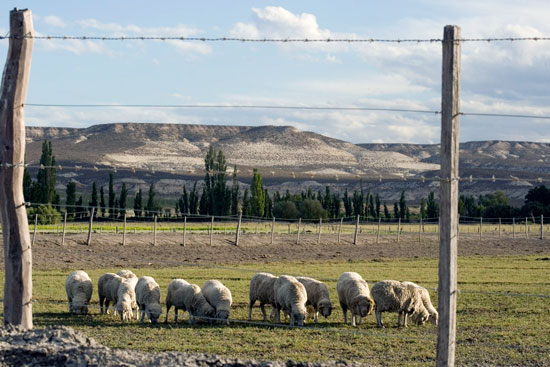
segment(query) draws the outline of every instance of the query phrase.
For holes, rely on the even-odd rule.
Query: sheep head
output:
[[[156,324],[162,312],[161,306],[158,304],[151,304],[147,309],[147,315],[150,320],[153,324]]]
[[[366,297],[358,297],[355,301],[351,306],[350,309],[354,310],[354,314],[364,317],[368,316],[372,311],[374,308],[374,302],[375,301],[370,298]]]
[[[331,314],[333,307],[330,301],[328,302],[322,302],[320,303],[318,308],[319,312],[323,317],[328,318]]]

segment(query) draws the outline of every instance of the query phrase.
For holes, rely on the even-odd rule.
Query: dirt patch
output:
[[[126,245],[122,246],[122,234],[93,233],[90,247],[86,245],[86,234],[77,234],[67,235],[65,245],[61,245],[61,235],[53,234],[38,234],[33,249],[33,266],[37,269],[67,268],[142,267],[163,267],[193,264],[228,264],[261,263],[292,261],[343,261],[372,260],[388,258],[437,258],[439,251],[438,235],[425,235],[420,243],[417,235],[402,235],[398,243],[396,236],[382,237],[376,244],[376,235],[361,235],[356,246],[351,236],[342,236],[339,245],[337,235],[324,235],[318,245],[318,234],[308,234],[300,238],[300,243],[296,244],[296,235],[277,235],[272,246],[270,234],[243,234],[240,238],[239,247],[234,245],[234,235],[215,234],[210,245],[210,235],[202,234],[188,234],[186,238],[186,247],[182,245],[182,233],[170,233],[157,234],[156,245],[153,245],[153,235],[149,233],[126,234]],[[481,242],[478,236],[462,236],[459,241],[459,256],[492,255],[517,255],[540,254],[546,255],[550,253],[550,240],[530,239],[505,239],[499,240],[497,236],[485,236]]]
[[[0,328],[0,366],[7,366],[147,366],[226,367],[280,367],[337,366],[360,366],[356,363],[348,363],[341,361],[325,363],[304,363],[291,361],[283,362],[250,361],[220,358],[214,355],[202,354],[189,354],[177,352],[147,353],[109,348],[101,345],[82,334],[66,327],[48,327],[44,329],[35,329],[23,332],[17,330]]]

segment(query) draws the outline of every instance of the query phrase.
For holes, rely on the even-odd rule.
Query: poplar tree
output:
[[[134,200],[134,204],[133,209],[134,207],[134,212],[135,216],[139,217],[143,215],[142,212],[143,207],[142,196],[142,189],[140,188],[136,194]]]
[[[150,214],[157,211],[157,205],[155,201],[155,196],[156,194],[154,190],[154,183],[151,183],[148,193],[148,199],[146,209],[149,214]]]
[[[125,216],[126,212],[127,200],[128,192],[125,182],[124,184],[123,182],[122,186],[119,200],[119,204],[118,206],[120,209],[120,214]]]
[[[56,161],[53,155],[51,142],[47,140],[42,143],[42,154],[40,160],[40,164],[41,168],[38,170],[37,177],[37,184],[39,185],[40,191],[39,202],[47,204],[53,202],[55,198],[56,172]]]
[[[240,190],[239,184],[237,178],[237,167],[235,164],[234,167],[232,178],[231,200],[231,214],[236,216],[239,212]]]
[[[89,202],[89,206],[94,207],[94,208],[98,206],[98,196],[96,182],[94,181],[92,185],[91,201]]]
[[[66,186],[66,208],[67,214],[70,218],[74,218],[75,209],[76,197],[76,183],[74,182],[69,182]]]
[[[259,217],[263,217],[265,210],[265,192],[263,186],[261,174],[255,168],[253,171],[253,177],[250,189],[250,193],[251,197],[250,199],[251,215]]]
[[[377,193],[375,196],[375,204],[376,218],[380,218],[381,216],[381,202],[379,194]]]
[[[385,202],[384,205],[384,216],[386,220],[387,220],[391,219],[391,215],[389,210]]]
[[[115,216],[115,212],[114,207],[115,207],[116,195],[114,191],[114,176],[112,172],[109,172],[108,194],[109,217],[112,218]]]
[[[408,209],[406,202],[405,193],[406,192],[402,191],[401,194],[399,202],[399,210],[400,218],[402,219],[406,218],[407,209]]]
[[[105,199],[104,190],[103,186],[101,186],[99,191],[100,195],[100,205],[102,212],[103,217],[105,217],[107,216],[107,212],[105,208],[106,206]]]

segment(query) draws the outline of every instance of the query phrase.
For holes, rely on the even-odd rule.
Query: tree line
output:
[[[346,188],[342,194],[332,191],[329,184],[322,190],[315,192],[310,188],[296,194],[276,191],[271,194],[264,188],[261,174],[254,168],[250,186],[242,190],[238,180],[238,168],[234,165],[230,186],[226,159],[221,149],[217,151],[211,144],[205,158],[205,174],[202,184],[196,180],[190,190],[184,185],[180,196],[175,203],[175,213],[180,216],[191,215],[225,216],[242,214],[249,217],[297,219],[322,219],[358,216],[365,218],[400,219],[405,221],[421,218],[437,218],[439,214],[439,204],[434,192],[430,192],[427,198],[422,198],[418,209],[412,213],[408,205],[405,191],[401,192],[400,199],[392,204],[382,201],[380,195],[364,189],[361,181],[359,190],[350,191]],[[115,219],[125,215],[129,207],[129,201],[133,201],[132,209],[135,217],[142,217],[160,213],[161,208],[157,201],[154,183],[150,184],[146,198],[140,187],[131,200],[126,183],[122,183],[119,193],[114,190],[114,173],[110,171],[107,189],[93,182],[89,202],[85,205],[82,194],[78,195],[76,182],[71,181],[67,183],[65,191],[65,210],[69,219],[79,219],[89,216],[90,208],[94,207],[99,218]],[[501,190],[477,197],[462,195],[459,200],[459,214],[464,217],[502,217],[550,215],[550,189],[542,185],[530,189],[525,198],[524,206],[518,208],[511,206],[507,197]],[[60,213],[54,208],[62,204],[60,196],[56,191],[56,162],[50,141],[43,141],[40,167],[34,181],[26,169],[23,182],[23,190],[26,201],[43,204],[39,207],[29,208],[29,214],[49,214],[43,217],[55,217]]]

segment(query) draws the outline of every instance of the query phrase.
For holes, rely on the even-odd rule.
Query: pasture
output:
[[[152,275],[161,287],[161,301],[165,297],[167,285],[172,278],[183,278],[200,286],[208,279],[217,278],[230,288],[233,295],[232,322],[229,326],[213,325],[187,325],[187,315],[181,316],[179,325],[173,324],[173,309],[168,317],[169,324],[140,324],[134,320],[123,323],[112,315],[100,315],[96,287],[97,278],[105,272],[118,271],[121,267],[98,267],[88,268],[73,264],[56,268],[41,267],[33,272],[34,316],[35,326],[66,325],[83,332],[105,345],[116,348],[127,348],[153,352],[164,351],[206,352],[235,357],[269,360],[283,360],[290,359],[302,361],[346,360],[378,365],[394,365],[419,366],[434,363],[437,328],[433,325],[411,326],[406,329],[396,328],[397,314],[384,314],[385,329],[377,329],[374,315],[369,315],[357,329],[344,324],[336,293],[336,279],[343,271],[357,271],[371,284],[382,279],[410,280],[429,288],[433,304],[437,307],[437,260],[433,258],[383,259],[306,261],[293,260],[233,265],[201,265],[170,267],[129,267],[138,275]],[[459,259],[459,288],[461,292],[458,297],[457,365],[544,365],[550,363],[550,273],[549,250],[546,254],[501,256],[466,256]],[[308,275],[327,282],[335,309],[328,319],[321,318],[318,326],[310,320],[304,328],[290,328],[273,325],[240,323],[247,318],[248,286],[251,276],[258,271],[267,271],[276,274]],[[86,270],[94,282],[91,311],[87,316],[69,315],[64,286],[65,278],[69,272],[78,269]],[[256,304],[253,313],[253,321],[259,322],[261,313]]]

